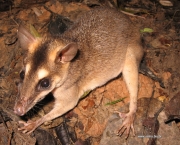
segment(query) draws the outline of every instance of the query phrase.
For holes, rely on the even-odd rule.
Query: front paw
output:
[[[19,121],[19,124],[23,124],[23,126],[17,129],[23,132],[24,133],[30,134],[31,133],[37,128],[37,123],[30,120],[31,121],[26,122],[22,121]]]
[[[130,131],[131,128],[132,132],[134,137],[135,135],[135,133],[133,124],[135,117],[135,113],[129,113],[131,112],[127,113],[116,112],[118,111],[115,112],[118,113],[120,117],[124,119],[122,124],[119,129],[117,133],[119,136],[122,136],[123,133],[126,132],[125,135],[126,133],[126,140],[128,138]]]

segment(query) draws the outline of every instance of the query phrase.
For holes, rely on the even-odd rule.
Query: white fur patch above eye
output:
[[[37,74],[38,74],[38,78],[39,80],[45,77],[49,74],[47,70],[44,69],[40,69]]]
[[[30,64],[27,64],[26,67],[26,72],[25,70],[26,74],[27,74],[31,67]]]

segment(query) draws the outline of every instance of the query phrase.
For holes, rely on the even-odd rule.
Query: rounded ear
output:
[[[26,49],[28,49],[28,47],[31,43],[35,42],[36,39],[35,38],[31,33],[27,31],[25,27],[21,24],[20,25],[18,29],[18,37],[20,44],[21,48]]]
[[[54,61],[64,63],[66,62],[70,62],[76,55],[78,51],[78,47],[77,43],[72,42],[72,43],[67,44],[63,49],[58,52],[57,51],[56,60]]]

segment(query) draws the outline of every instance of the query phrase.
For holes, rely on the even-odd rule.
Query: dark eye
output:
[[[20,77],[23,81],[25,75],[25,71],[23,69],[20,73]]]
[[[42,88],[46,88],[50,86],[50,84],[49,79],[45,78],[47,79],[42,79],[40,82],[40,87]]]

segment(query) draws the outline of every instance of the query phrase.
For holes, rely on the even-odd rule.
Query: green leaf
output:
[[[125,97],[120,99],[104,104],[107,106],[108,105],[113,105],[124,100],[124,99],[128,97]]]
[[[143,33],[152,33],[153,31],[153,29],[149,28],[143,28],[145,29],[141,29],[140,32]]]
[[[34,27],[34,26],[30,24],[30,32],[35,38],[38,37],[42,37],[40,35]]]
[[[84,92],[84,94],[79,98],[81,99],[87,96],[91,91],[92,90],[88,90]]]

